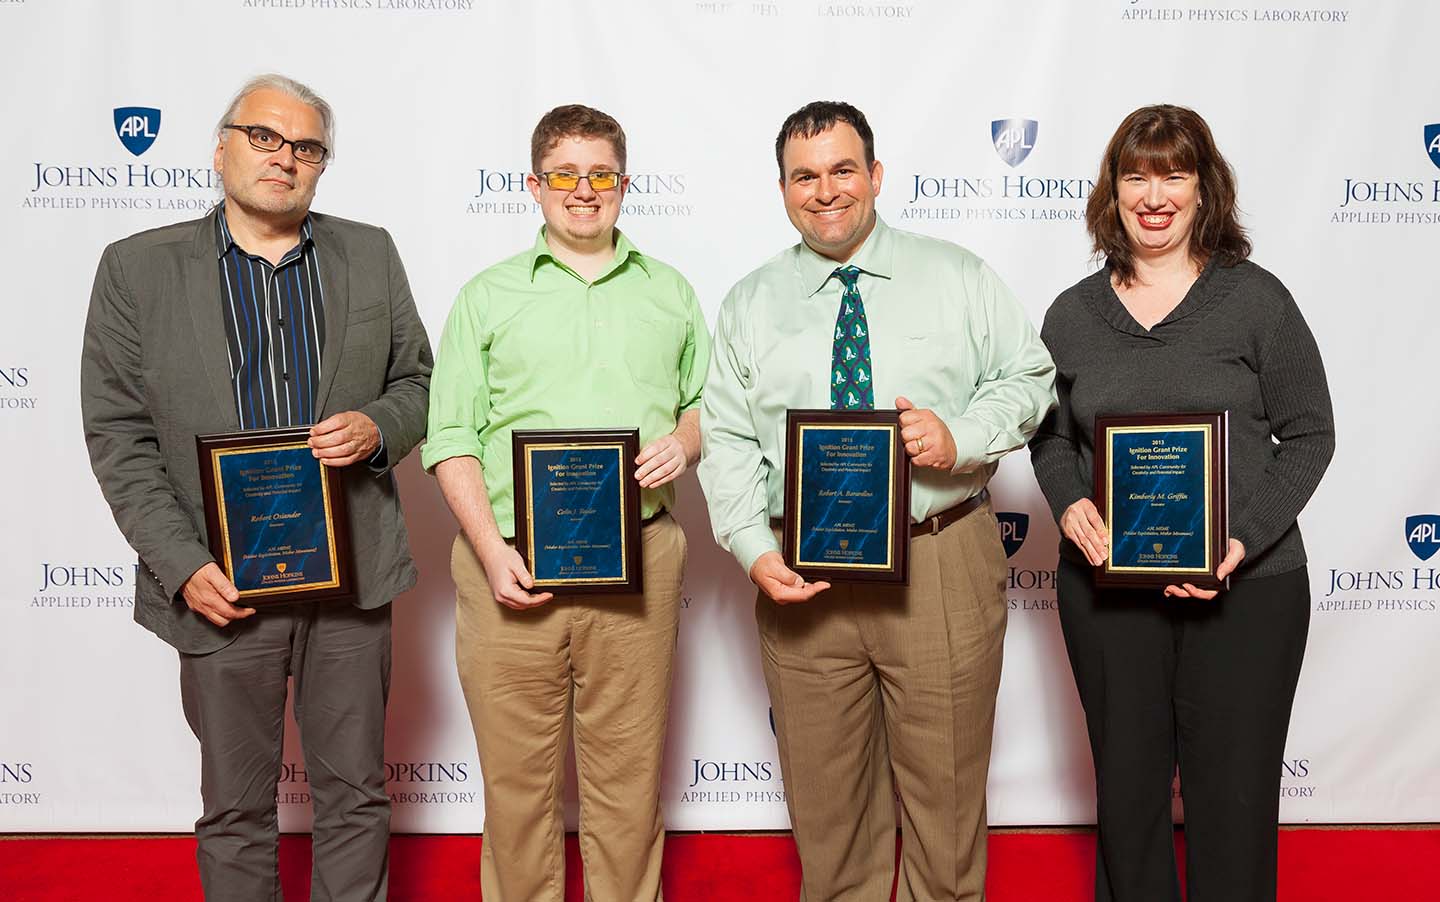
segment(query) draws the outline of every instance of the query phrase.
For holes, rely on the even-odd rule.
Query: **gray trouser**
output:
[[[282,760],[287,677],[294,676],[294,705],[314,807],[311,900],[384,900],[387,891],[390,812],[384,773],[384,716],[390,677],[391,619],[389,605],[368,612],[342,602],[277,606],[231,626],[239,635],[228,647],[203,655],[180,654],[180,684],[185,715],[201,746],[202,817],[196,822],[197,860],[207,902],[257,902],[280,899],[276,792]]]

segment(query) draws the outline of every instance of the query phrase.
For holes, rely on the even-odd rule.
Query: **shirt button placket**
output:
[[[608,337],[607,324],[607,315],[603,308],[601,298],[594,293],[594,284],[587,287],[587,305],[592,312],[594,327],[596,331],[595,339],[599,344],[597,368],[605,376],[609,376],[609,357],[616,353],[616,349]],[[608,416],[613,417],[615,411],[613,406],[605,406],[602,411]],[[611,397],[610,392],[606,391],[606,398]]]

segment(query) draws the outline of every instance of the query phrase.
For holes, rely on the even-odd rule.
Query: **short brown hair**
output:
[[[862,141],[867,169],[873,168],[875,160],[873,132],[864,114],[859,109],[848,103],[836,101],[816,101],[808,104],[791,114],[783,123],[775,143],[776,158],[782,183],[786,178],[783,161],[783,152],[788,140],[813,137],[827,131],[842,122],[852,126]]]
[[[1167,104],[1145,106],[1129,114],[1114,133],[1105,151],[1100,171],[1086,208],[1086,222],[1096,256],[1103,256],[1121,284],[1129,284],[1135,276],[1134,256],[1119,213],[1117,198],[1119,178],[1126,173],[1195,172],[1198,178],[1200,199],[1189,247],[1192,259],[1202,267],[1212,256],[1228,267],[1249,258],[1252,246],[1238,219],[1236,179],[1232,168],[1220,154],[1206,121],[1191,109]]]
[[[626,165],[626,136],[618,121],[609,115],[596,109],[578,104],[558,106],[546,113],[537,124],[532,134],[531,145],[532,172],[539,173],[543,156],[559,144],[562,139],[573,137],[609,140],[618,158],[617,163],[623,172]]]

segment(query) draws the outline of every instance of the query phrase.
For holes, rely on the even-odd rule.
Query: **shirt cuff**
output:
[[[748,577],[754,562],[765,553],[773,551],[778,553],[781,549],[769,524],[754,524],[740,529],[730,536],[729,543],[730,549]]]
[[[422,468],[431,473],[437,464],[447,459],[467,456],[483,461],[483,449],[474,431],[466,427],[446,427],[427,436],[424,444],[421,448],[421,458]]]
[[[383,431],[379,430],[377,424],[377,430],[379,433],[379,444],[376,450],[366,462],[370,469],[378,474],[384,472],[387,468],[387,451]]]
[[[990,440],[989,430],[983,423],[972,418],[960,417],[943,421],[950,432],[956,447],[956,462],[951,471],[951,475],[957,475],[974,470],[985,464]]]

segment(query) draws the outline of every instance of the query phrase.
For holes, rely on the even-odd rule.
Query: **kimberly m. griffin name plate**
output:
[[[1158,587],[1188,583],[1200,588],[1225,588],[1228,581],[1220,581],[1215,574],[1228,545],[1228,421],[1226,412],[1114,415],[1095,417],[1095,502],[1112,535],[1106,562],[1095,571],[1098,585]]]
[[[240,606],[354,597],[350,535],[340,470],[323,466],[307,445],[309,430],[303,427],[200,435],[196,439],[209,546],[218,564],[240,593]]]
[[[536,590],[566,593],[638,593],[644,591],[640,547],[640,488],[634,477],[639,445],[639,429],[587,429],[579,430],[515,430],[512,434],[516,547],[534,580]]]
[[[839,581],[877,581],[904,584],[908,582],[909,507],[909,461],[900,438],[899,411],[844,411],[792,409],[787,414],[783,555],[787,566],[806,578]]]

